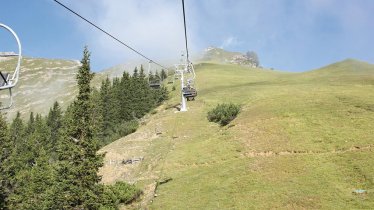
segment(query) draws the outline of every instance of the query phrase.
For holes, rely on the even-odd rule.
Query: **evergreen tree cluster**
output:
[[[28,122],[24,123],[19,113],[9,126],[0,114],[0,209],[99,209],[103,208],[116,209],[119,203],[127,203],[139,196],[140,192],[135,186],[120,182],[112,186],[103,185],[99,183],[101,178],[98,174],[99,169],[103,164],[103,155],[97,153],[101,146],[109,143],[116,138],[123,136],[135,131],[137,127],[137,119],[145,115],[167,98],[167,92],[165,88],[157,89],[151,89],[141,66],[139,73],[136,68],[133,75],[124,72],[122,78],[108,79],[104,80],[100,89],[93,89],[90,84],[94,75],[90,70],[90,54],[86,47],[83,53],[82,63],[77,75],[77,80],[79,92],[75,100],[63,114],[60,106],[56,101],[46,117],[31,112]]]
[[[135,131],[138,125],[138,119],[142,117],[160,104],[168,98],[168,92],[166,88],[154,89],[150,88],[149,83],[142,66],[141,66],[139,71],[136,67],[132,75],[126,72],[124,72],[121,78],[114,78],[111,82],[108,78],[102,82],[100,90],[94,90],[93,97],[95,113],[94,119],[98,138],[101,139],[100,145],[105,145],[119,138]],[[149,75],[149,77],[155,77],[159,74],[154,75]]]

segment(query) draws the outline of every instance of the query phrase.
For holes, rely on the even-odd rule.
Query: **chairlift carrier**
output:
[[[18,47],[18,53],[14,54],[4,54],[0,55],[0,57],[6,57],[17,56],[17,64],[15,69],[13,73],[3,72],[0,71],[0,91],[5,90],[9,90],[9,96],[10,100],[8,105],[3,107],[0,107],[0,110],[5,109],[7,109],[11,107],[13,103],[12,90],[13,87],[15,87],[18,81],[19,77],[19,73],[21,64],[22,54],[22,50],[20,41],[16,33],[8,26],[4,24],[0,23],[0,28],[3,28],[11,33],[15,39],[17,43]]]
[[[149,61],[148,68],[148,83],[151,88],[158,89],[161,87],[161,81],[159,79],[155,79],[152,81],[150,81],[151,67],[151,65],[152,61]]]
[[[187,111],[187,106],[186,101],[194,100],[197,95],[197,91],[194,85],[195,78],[196,76],[193,64],[189,61],[187,59],[185,63],[177,64],[175,64],[175,73],[174,78],[180,78],[181,82],[181,95],[182,100],[181,107],[180,111]],[[182,56],[183,58],[183,53]]]

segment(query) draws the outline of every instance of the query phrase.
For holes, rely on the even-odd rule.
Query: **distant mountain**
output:
[[[318,74],[322,76],[322,75],[327,74],[357,74],[355,75],[364,74],[368,74],[368,73],[372,74],[374,71],[374,65],[366,62],[353,59],[345,59],[345,60],[325,66],[316,70],[313,70],[308,73],[313,74]]]
[[[20,112],[24,119],[28,117],[30,112],[39,113],[44,115],[48,113],[50,108],[56,100],[58,101],[63,108],[66,108],[73,100],[77,92],[77,86],[75,76],[80,65],[80,61],[76,60],[48,59],[40,58],[23,57],[21,65],[20,77],[17,86],[13,90],[14,105],[9,109],[2,111],[2,113],[6,113],[8,120],[13,119],[18,111]],[[148,70],[148,62],[132,61],[125,64],[121,64],[104,70],[100,72],[96,72],[92,82],[92,87],[100,87],[101,81],[107,77],[111,79],[115,77],[121,77],[124,71],[131,73],[133,73],[134,68],[143,65],[146,74]],[[13,57],[0,57],[0,71],[13,73],[12,72],[16,64],[16,59]],[[0,91],[0,102],[8,104],[7,91]],[[151,70],[153,72],[162,70],[159,67],[152,65]]]
[[[232,52],[225,50],[221,48],[213,47],[209,47],[205,49],[200,58],[199,61],[208,62],[222,63],[229,64],[235,64],[248,66],[253,67],[257,67],[257,64],[249,57],[245,54],[238,52]]]
[[[365,83],[369,83],[371,84],[374,78],[374,65],[366,62],[353,59],[347,59],[345,60],[331,64],[321,68],[302,73],[301,72],[301,76],[307,79],[312,80],[317,80],[321,82],[326,81],[340,83],[358,83],[356,82]]]
[[[50,59],[26,57],[22,59],[20,77],[17,86],[13,90],[13,95],[14,103],[12,108],[2,111],[2,113],[6,113],[8,120],[13,119],[17,112],[22,113],[23,118],[27,118],[30,112],[46,114],[55,101],[59,102],[63,108],[66,108],[72,101],[77,93],[77,88],[75,76],[80,65],[80,62],[76,60],[72,60]],[[95,74],[92,85],[96,87],[100,86],[102,79],[106,78],[107,76],[111,78],[122,75],[125,65],[121,65]],[[12,72],[15,66],[16,60],[10,57],[0,59],[0,70],[3,72]],[[0,101],[6,105],[8,102],[7,91],[0,91]]]
[[[25,117],[31,112],[41,113],[46,114],[53,103],[57,101],[64,107],[71,102],[76,92],[76,86],[75,75],[79,66],[79,61],[69,60],[48,59],[34,58],[23,58],[20,73],[20,77],[17,86],[13,90],[13,95],[14,103],[12,108],[2,111],[7,113],[8,120],[9,119],[13,118],[18,111]],[[15,66],[16,60],[13,58],[8,58],[0,61],[0,71],[13,73],[12,72]],[[0,101],[5,104],[8,103],[8,98],[6,97],[7,91],[1,91]]]

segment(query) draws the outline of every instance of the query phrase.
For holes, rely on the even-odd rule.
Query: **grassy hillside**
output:
[[[111,183],[117,180],[124,180],[136,183],[145,190],[144,199],[133,208],[148,206],[152,209],[263,209],[275,208],[292,209],[335,209],[374,208],[374,143],[373,138],[374,122],[374,66],[362,62],[347,60],[315,71],[295,74],[253,69],[232,65],[202,64],[196,66],[198,95],[197,100],[188,103],[189,112],[177,113],[173,107],[180,99],[177,91],[172,92],[173,97],[165,104],[158,109],[156,114],[146,117],[138,131],[103,148],[102,151],[107,152],[105,164],[101,171],[104,183]],[[229,126],[223,127],[207,121],[206,114],[216,103],[231,102],[243,105],[241,113]],[[120,161],[135,157],[143,157],[143,160],[131,165],[124,165]],[[168,182],[158,186],[154,195],[155,182],[173,178]],[[357,189],[368,190],[363,194],[352,193]]]
[[[77,93],[75,76],[80,65],[80,61],[55,59],[31,58],[26,57],[22,59],[19,83],[13,90],[14,104],[11,109],[6,110],[8,120],[13,119],[18,111],[21,113],[24,118],[28,118],[30,112],[45,114],[47,114],[54,102],[57,101],[65,108],[71,103]],[[121,65],[96,73],[92,83],[93,86],[98,87],[100,86],[102,79],[106,78],[107,76],[111,78],[118,76],[122,76],[124,70],[133,71],[133,66],[136,65],[132,63],[127,65]],[[8,58],[0,60],[0,70],[4,72],[12,72],[15,66],[16,59],[12,58]],[[1,102],[7,104],[9,99],[7,96],[8,92],[3,90],[0,95]]]
[[[6,110],[8,119],[12,119],[18,111],[26,117],[31,111],[44,114],[48,112],[54,101],[58,101],[64,106],[71,102],[76,93],[76,86],[75,75],[80,64],[78,61],[74,61],[51,59],[27,58],[23,58],[20,74],[20,78],[17,85],[13,90],[14,102],[14,106],[10,109]],[[0,62],[0,70],[7,72],[12,71],[15,66],[16,59],[8,59]],[[5,97],[8,92],[4,91],[1,97],[3,103],[7,103],[9,99]]]

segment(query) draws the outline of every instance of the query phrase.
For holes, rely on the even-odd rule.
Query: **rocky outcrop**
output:
[[[233,52],[227,51],[221,48],[211,47],[209,47],[204,50],[203,55],[201,59],[201,61],[212,61],[220,63],[227,63],[240,65],[249,66],[254,68],[259,67],[257,63],[254,59],[250,57],[245,54],[238,52]]]

